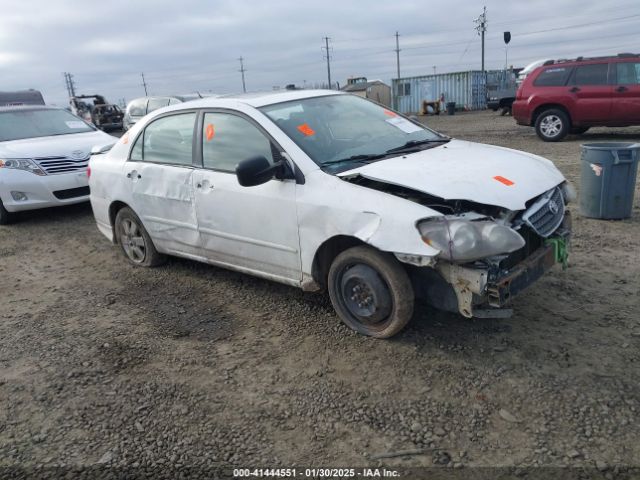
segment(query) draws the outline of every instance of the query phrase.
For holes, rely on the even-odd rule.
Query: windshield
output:
[[[409,149],[416,151],[431,143],[444,142],[446,138],[377,104],[353,95],[331,95],[320,97],[308,98],[266,106],[259,109],[273,121],[316,163],[322,167],[327,167],[331,165],[377,160],[386,156],[397,156]]]
[[[88,132],[96,130],[79,118],[63,110],[51,109],[45,109],[39,110],[21,110],[0,112],[0,141],[6,141],[23,139]]]

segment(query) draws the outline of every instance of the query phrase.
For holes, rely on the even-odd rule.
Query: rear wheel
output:
[[[364,335],[380,338],[389,338],[402,330],[412,317],[414,304],[414,294],[412,285],[406,272],[395,258],[390,254],[381,252],[370,247],[358,246],[346,250],[337,256],[330,267],[328,279],[328,289],[333,306],[343,322],[352,329]]]
[[[535,127],[537,135],[544,141],[552,142],[559,141],[565,137],[568,133],[570,128],[570,122],[568,116],[564,111],[557,109],[549,109],[540,113],[536,120]]]
[[[117,213],[115,221],[115,229],[116,239],[122,250],[129,262],[137,266],[141,266],[150,267],[159,265],[164,262],[165,256],[157,252],[156,248],[137,215],[129,207],[124,207]]]
[[[0,200],[0,225],[5,225],[11,223],[14,217],[13,214],[7,211],[4,206],[1,199]]]

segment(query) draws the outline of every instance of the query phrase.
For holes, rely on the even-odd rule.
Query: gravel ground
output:
[[[629,467],[640,467],[640,299],[640,192],[636,192],[636,206],[630,220],[610,222],[581,218],[573,205],[575,237],[568,271],[557,268],[514,301],[514,316],[506,320],[469,320],[420,306],[410,326],[393,340],[383,341],[358,336],[340,324],[326,297],[185,260],[173,259],[159,269],[134,269],[96,229],[89,204],[23,214],[18,223],[0,229],[0,467],[21,467],[23,474],[66,472],[92,479],[90,467],[103,466],[148,476],[172,478],[233,467],[408,467],[449,466],[468,472],[472,467],[512,467],[528,473],[530,467],[572,467],[597,478],[636,478]],[[492,112],[422,118],[428,125],[451,136],[525,150],[550,158],[578,188],[580,143],[586,141],[638,141],[640,128],[594,130],[558,144],[540,142],[532,131]],[[379,460],[378,455],[406,450],[412,454]]]

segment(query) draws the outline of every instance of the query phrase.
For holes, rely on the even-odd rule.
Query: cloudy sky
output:
[[[145,95],[140,74],[144,72],[150,95],[198,91],[220,93],[242,91],[238,57],[245,58],[247,90],[263,90],[292,83],[304,87],[327,80],[327,72],[322,49],[325,35],[330,37],[332,79],[343,84],[350,75],[389,80],[396,76],[395,31],[400,32],[401,77],[437,73],[480,69],[480,41],[473,21],[487,6],[486,69],[503,68],[505,61],[503,30],[513,33],[508,52],[509,63],[519,67],[538,59],[640,51],[640,2],[636,0],[612,0],[605,2],[577,0],[480,1],[460,0],[395,0],[362,2],[330,0],[319,2],[284,0],[255,1],[231,0],[18,0],[0,0],[0,90],[34,88],[42,91],[48,103],[66,103],[66,90],[62,72],[72,72],[78,93],[103,93],[112,103]]]

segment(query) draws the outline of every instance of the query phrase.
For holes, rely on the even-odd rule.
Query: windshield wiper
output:
[[[388,155],[386,151],[385,153],[373,154],[361,154],[355,155],[342,159],[334,160],[322,163],[322,166],[333,165],[341,163],[353,162],[362,163],[366,163],[369,161],[380,159]]]
[[[411,140],[400,146],[392,148],[386,151],[387,154],[392,153],[408,151],[412,152],[420,150],[416,147],[423,145],[435,143],[441,143],[450,141],[450,138],[439,138],[441,139],[417,140]]]

